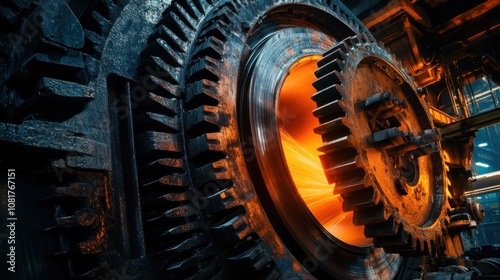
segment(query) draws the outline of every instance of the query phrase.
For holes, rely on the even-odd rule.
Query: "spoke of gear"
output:
[[[313,113],[320,123],[314,132],[322,136],[323,145],[317,149],[325,154],[320,156],[329,183],[335,183],[334,192],[343,198],[343,211],[353,211],[355,225],[364,226],[365,237],[373,238],[375,247],[383,247],[386,252],[408,255],[435,254],[442,255],[445,251],[442,238],[448,219],[447,211],[449,207],[446,198],[446,180],[443,157],[440,151],[440,134],[434,127],[423,100],[414,87],[411,79],[398,62],[383,47],[369,41],[365,38],[351,37],[341,42],[325,53],[323,58],[318,62],[317,79],[313,84],[317,91],[312,97],[318,107]]]

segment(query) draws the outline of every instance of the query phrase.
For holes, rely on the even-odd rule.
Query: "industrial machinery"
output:
[[[0,166],[4,175],[0,176],[1,208],[0,251],[7,261],[2,263],[0,279],[500,279],[500,243],[499,182],[497,157],[500,86],[500,2],[495,0],[278,0],[45,0],[7,0],[0,4]]]

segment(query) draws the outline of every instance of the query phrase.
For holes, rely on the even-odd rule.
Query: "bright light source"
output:
[[[484,147],[488,146],[488,143],[481,143],[477,145],[479,146],[477,147]]]
[[[481,162],[477,162],[476,165],[478,166],[487,168],[490,167],[489,165]]]

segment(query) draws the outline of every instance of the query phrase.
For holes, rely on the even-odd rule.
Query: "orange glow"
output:
[[[299,193],[312,214],[323,227],[332,235],[348,244],[356,246],[369,246],[373,240],[365,238],[363,232],[363,227],[355,226],[352,222],[352,212],[344,213],[341,207],[341,197],[333,194],[333,185],[329,185],[324,174],[319,158],[320,153],[316,150],[322,143],[320,136],[313,133],[313,129],[319,125],[318,121],[311,113],[317,107],[311,97],[316,91],[311,83],[315,80],[314,72],[317,68],[316,63],[320,56],[309,56],[300,60],[291,67],[290,73],[283,85],[280,93],[278,107],[278,115],[282,147],[291,176]]]

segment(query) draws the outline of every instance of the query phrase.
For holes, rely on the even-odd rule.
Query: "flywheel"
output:
[[[440,151],[440,133],[434,126],[423,98],[399,63],[381,46],[358,37],[351,37],[341,42],[325,53],[322,59],[318,61],[318,70],[314,73],[318,79],[313,84],[317,91],[312,97],[318,107],[313,113],[320,123],[314,132],[322,136],[323,144],[317,149],[323,153],[320,157],[328,182],[334,185],[333,193],[342,196],[342,209],[346,212],[353,211],[353,221],[355,225],[364,226],[364,233],[367,238],[373,238],[374,247],[383,247],[387,253],[399,253],[403,255],[440,254],[445,250],[441,239],[447,222],[448,203],[446,197],[447,180],[443,156]]]

